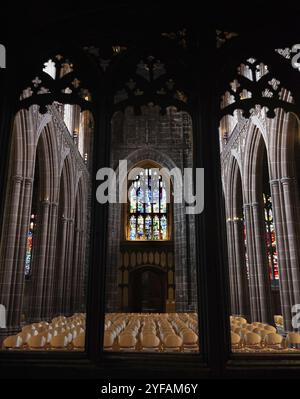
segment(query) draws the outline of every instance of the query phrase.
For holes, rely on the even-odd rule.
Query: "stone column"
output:
[[[235,264],[235,252],[234,243],[235,245],[234,234],[233,223],[232,219],[228,218],[227,221],[227,231],[228,253],[229,274],[230,288],[230,292],[231,314],[235,315],[239,315],[238,299],[236,279],[236,273],[237,275]]]
[[[47,253],[43,285],[42,308],[41,315],[43,319],[49,319],[53,317],[53,309],[54,281],[55,261],[57,234],[58,203],[51,203],[49,211],[49,223],[47,239],[47,248],[46,255]]]
[[[296,227],[297,220],[295,206],[296,208],[296,180],[293,178],[282,178],[281,181],[283,189],[283,195],[285,210],[287,229],[288,248],[289,258],[289,277],[290,293],[289,297],[292,306],[296,304],[300,304],[300,278],[299,245],[299,234]],[[291,309],[289,314],[286,307],[286,318],[285,325],[288,330],[292,330],[291,321]],[[290,313],[290,319],[288,316]]]
[[[77,228],[79,227],[75,227],[74,240],[74,247],[73,251],[74,251],[73,255],[72,268],[71,293],[70,298],[70,309],[72,313],[77,312],[78,294],[79,296],[78,290],[80,282],[79,277],[79,266],[80,268],[79,262],[81,247],[81,231]]]
[[[278,257],[278,261],[281,305],[285,328],[288,332],[293,330],[291,323],[292,315],[292,306],[300,303],[300,284],[299,245],[299,233],[296,225],[297,221],[296,202],[297,204],[296,191],[296,182],[294,178],[282,178],[282,179],[270,181],[271,188],[274,219]]]
[[[105,270],[105,312],[114,312],[122,310],[123,301],[117,277],[120,272],[121,263],[120,260],[121,256],[120,249],[120,242],[123,238],[122,235],[124,223],[122,216],[122,204],[115,203],[117,204],[109,204],[108,226],[111,226],[108,230],[108,237],[107,262]]]
[[[42,316],[43,287],[45,277],[45,273],[47,254],[48,233],[49,225],[49,214],[50,204],[48,200],[44,200],[40,205],[38,217],[38,222],[36,230],[35,244],[33,250],[32,270],[32,274],[31,278],[32,282],[30,300],[30,312],[29,317],[32,322],[41,320]]]
[[[15,255],[16,259],[16,268],[12,277],[10,298],[11,306],[13,311],[12,320],[13,324],[19,325],[19,324],[23,310],[23,297],[25,281],[24,267],[25,263],[25,254],[26,250],[27,234],[29,226],[32,198],[32,184],[33,182],[31,178],[25,178],[23,181],[23,190],[20,209],[21,208],[19,215],[18,230],[16,238],[16,251]]]
[[[188,291],[188,280],[186,263],[187,259],[186,236],[185,210],[185,204],[174,204],[174,227],[173,235],[174,239],[175,261],[175,292],[176,312],[187,312],[189,304]]]
[[[231,314],[236,315],[242,315],[248,319],[250,316],[250,309],[249,290],[247,277],[246,262],[245,258],[244,227],[243,220],[239,218],[232,218],[234,219],[227,218],[227,230],[228,252],[229,272],[231,307]]]
[[[21,318],[24,283],[24,269],[26,242],[26,236],[30,215],[30,205],[32,189],[32,183],[31,179],[25,179],[21,176],[13,176],[7,204],[7,212],[3,232],[3,237],[1,249],[0,272],[0,303],[6,307],[7,317],[7,329],[3,333],[12,333],[19,330]]]
[[[245,252],[244,231],[244,223],[243,219],[236,217],[233,221],[234,242],[235,254],[235,264],[237,297],[237,306],[238,314],[244,315],[248,319],[250,316],[250,306],[249,291],[247,275],[246,260]]]
[[[84,299],[84,277],[85,255],[84,251],[85,245],[85,234],[84,230],[78,230],[78,246],[77,263],[76,278],[76,282],[73,287],[73,294],[75,305],[74,312],[79,312],[82,310],[82,306]]]
[[[54,314],[62,314],[63,310],[63,291],[64,287],[63,285],[64,281],[65,269],[65,258],[66,252],[65,252],[67,232],[67,220],[65,217],[61,217],[57,231],[58,235],[57,239],[59,244],[57,253],[57,257],[55,267],[56,268],[55,273],[55,283],[54,306]]]
[[[64,262],[64,267],[63,265],[64,271],[63,280],[62,285],[63,283],[62,302],[62,311],[64,315],[69,315],[71,311],[70,307],[71,301],[71,288],[72,284],[73,262],[73,254],[74,246],[73,248],[74,226],[74,219],[67,219],[66,231],[66,235],[67,239],[65,240],[65,244],[63,248],[65,253]],[[62,263],[61,266],[62,268]]]
[[[265,244],[264,239],[265,236],[262,223],[263,219],[263,215],[262,208],[259,203],[253,203],[244,205],[244,211],[246,223],[246,228],[247,250],[249,269],[249,285],[250,301],[251,321],[259,321],[267,323],[274,323],[273,318],[271,295]]]

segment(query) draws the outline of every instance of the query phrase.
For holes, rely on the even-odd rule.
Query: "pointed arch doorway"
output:
[[[145,266],[134,270],[129,273],[129,311],[134,312],[165,312],[167,296],[167,277],[166,272],[158,268],[151,266]]]

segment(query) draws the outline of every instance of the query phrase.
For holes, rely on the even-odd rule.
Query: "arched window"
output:
[[[28,278],[30,277],[31,273],[32,254],[33,244],[33,238],[35,226],[35,219],[36,215],[35,214],[31,214],[29,227],[28,230],[26,240],[26,245],[25,264],[25,277]]]
[[[132,241],[139,240],[149,241],[158,240],[170,240],[170,225],[169,214],[170,205],[167,200],[167,191],[166,182],[159,173],[157,169],[146,167],[136,177],[129,189],[129,198],[127,239]]]
[[[267,254],[269,266],[269,270],[270,278],[272,285],[278,285],[279,280],[278,261],[276,245],[276,238],[274,224],[273,220],[272,201],[272,196],[268,193],[263,193],[264,208],[264,212],[266,232],[266,240]]]
[[[26,235],[26,241],[25,264],[25,270],[24,270],[26,280],[31,278],[33,255],[33,249],[34,245],[37,226],[37,220],[39,203],[40,189],[40,178],[39,161],[40,157],[39,154],[39,150],[37,153],[35,163],[34,179],[31,208],[30,220],[28,228]]]
[[[274,222],[273,217],[273,210],[271,193],[270,188],[269,179],[268,164],[266,151],[264,151],[263,166],[263,200],[264,212],[265,234],[265,238],[266,252],[269,270],[269,274],[271,285],[274,288],[278,287],[279,283],[278,256],[277,253],[276,238]]]

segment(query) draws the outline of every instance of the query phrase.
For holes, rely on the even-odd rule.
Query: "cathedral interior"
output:
[[[217,14],[210,5],[200,16],[191,2],[178,9],[169,2],[136,6],[125,1],[115,1],[96,6],[63,4],[41,11],[35,2],[18,6],[18,11],[7,5],[3,12],[8,22],[0,30],[0,377],[57,376],[98,378],[105,375],[142,378],[146,374],[155,377],[201,378],[268,376],[272,378],[300,374],[300,155],[300,31],[297,26],[300,10],[297,6],[287,6],[282,10],[280,31],[275,21],[277,13],[260,4],[248,10],[241,19],[241,11],[220,4]],[[118,199],[125,186],[126,201],[103,201],[115,187]],[[203,209],[194,212],[198,198],[199,190],[203,192]],[[203,186],[198,186],[198,173],[204,172]],[[167,183],[164,171],[174,171]]]

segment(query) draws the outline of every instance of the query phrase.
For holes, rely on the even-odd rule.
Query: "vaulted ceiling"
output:
[[[120,36],[120,34],[127,36],[135,35],[139,32],[146,35],[151,32],[181,28],[185,25],[200,30],[210,27],[240,32],[249,32],[271,25],[278,25],[278,30],[289,29],[295,29],[300,18],[300,5],[296,2],[284,2],[281,7],[279,3],[269,4],[265,1],[214,2],[192,1],[186,0],[182,2],[165,0],[156,2],[152,1],[144,2],[103,0],[97,3],[87,0],[83,2],[59,1],[44,2],[36,1],[1,4],[1,25],[0,30],[2,38],[9,40],[13,38],[17,39],[27,34],[48,36],[49,34],[74,38],[98,32],[100,34]]]

